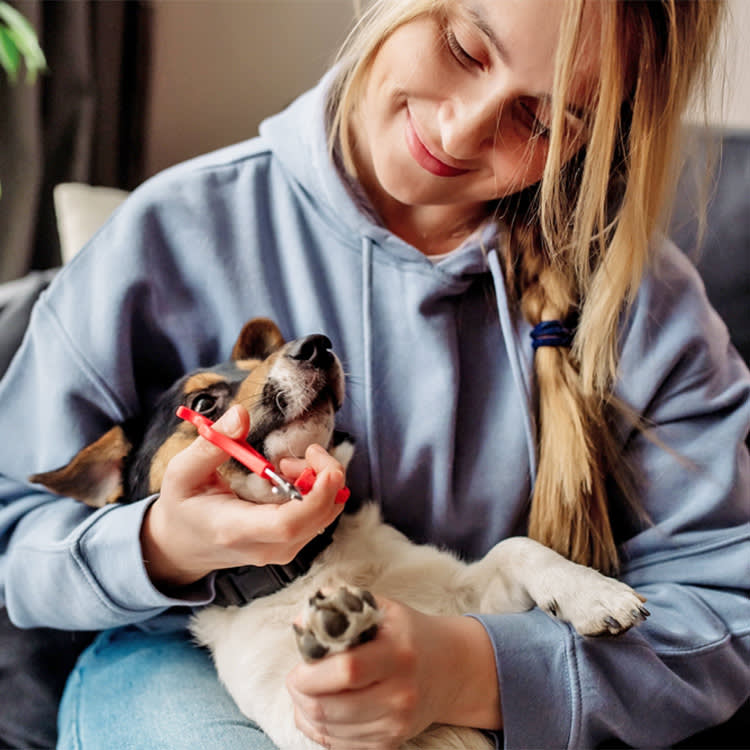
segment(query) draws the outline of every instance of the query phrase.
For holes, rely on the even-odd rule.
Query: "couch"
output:
[[[687,170],[683,173],[671,226],[671,234],[680,246],[693,257],[704,279],[709,297],[726,322],[735,345],[746,361],[750,363],[750,137],[750,131],[694,131],[698,146]],[[90,640],[90,634],[61,632],[45,629],[19,631],[9,623],[4,608],[0,611],[0,748],[46,748],[55,746],[55,710],[66,676],[79,652]],[[63,257],[67,260],[125,195],[120,191],[102,190],[80,185],[67,185],[56,189],[55,198]],[[4,371],[22,336],[31,306],[36,297],[48,284],[55,272],[39,272],[0,288],[0,375]],[[679,744],[680,748],[737,748],[750,746],[750,704],[749,700],[729,722],[701,733]],[[696,166],[699,173],[705,173],[712,147],[718,141],[721,145],[721,159],[710,167],[716,175],[700,247],[697,239],[696,194],[690,176]]]

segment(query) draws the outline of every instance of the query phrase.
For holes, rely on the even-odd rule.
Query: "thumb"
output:
[[[176,455],[169,463],[168,470],[171,476],[173,490],[189,492],[211,482],[216,469],[229,458],[227,453],[199,435],[188,447]],[[214,424],[213,429],[234,439],[241,439],[247,436],[249,429],[249,415],[246,409],[239,405],[234,405]]]

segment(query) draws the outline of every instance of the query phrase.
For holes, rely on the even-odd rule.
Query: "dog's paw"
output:
[[[301,619],[301,624],[295,623],[294,629],[299,649],[305,661],[313,661],[333,653],[337,653],[374,638],[381,618],[381,613],[371,593],[363,590],[342,585],[336,590],[326,594],[319,591],[309,599]]]
[[[575,575],[568,579],[567,591],[558,590],[548,598],[538,602],[542,609],[552,616],[567,621],[582,635],[588,636],[605,635],[618,635],[643,622],[650,614],[643,604],[646,600],[626,584],[616,579],[605,576],[592,569],[578,566]]]

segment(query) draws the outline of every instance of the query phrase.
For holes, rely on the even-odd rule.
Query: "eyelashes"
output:
[[[483,68],[482,63],[478,60],[470,55],[458,40],[454,32],[450,29],[446,29],[444,33],[446,44],[450,51],[459,63],[466,67],[472,67]]]
[[[519,119],[527,130],[531,132],[534,137],[541,138],[547,138],[550,133],[550,127],[538,118],[532,106],[524,99],[520,99],[515,105]]]

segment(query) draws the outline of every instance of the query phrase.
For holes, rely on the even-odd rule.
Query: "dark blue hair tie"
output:
[[[543,321],[536,325],[531,332],[532,344],[533,349],[536,350],[542,346],[564,347],[569,348],[573,342],[574,333],[562,323],[556,320],[550,321]]]

